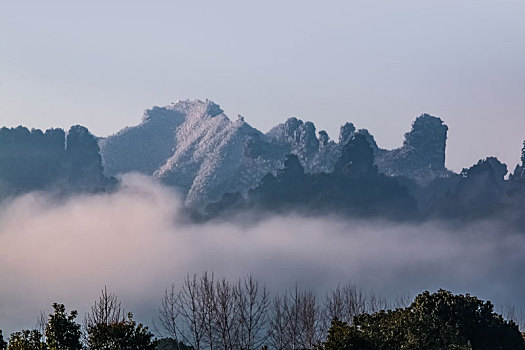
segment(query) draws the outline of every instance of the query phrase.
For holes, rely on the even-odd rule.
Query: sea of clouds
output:
[[[316,290],[320,295],[338,284],[353,283],[389,298],[401,295],[414,296],[422,291],[443,288],[459,293],[470,293],[498,304],[512,303],[521,309],[525,304],[522,299],[525,276],[522,270],[525,265],[525,234],[509,231],[496,222],[482,222],[459,226],[436,222],[412,224],[377,221],[347,220],[330,217],[309,218],[296,215],[274,216],[252,221],[240,218],[202,223],[188,223],[178,195],[171,189],[140,175],[125,175],[120,190],[110,194],[82,195],[63,198],[44,193],[32,193],[8,200],[0,208],[0,326],[5,336],[14,331],[34,327],[40,312],[49,313],[53,302],[64,303],[68,309],[79,310],[79,323],[105,286],[118,295],[127,311],[133,311],[136,319],[150,325],[156,316],[165,288],[171,284],[180,285],[187,274],[213,271],[216,276],[236,279],[250,273],[276,293],[295,286]]]

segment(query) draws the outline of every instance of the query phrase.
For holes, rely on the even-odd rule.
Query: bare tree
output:
[[[173,339],[174,339],[178,349],[180,349],[179,337],[180,329],[179,330],[177,319],[179,315],[178,300],[178,294],[175,289],[175,285],[171,284],[170,288],[166,288],[164,295],[162,299],[161,306],[159,310],[159,321],[162,328],[163,328],[164,334]]]
[[[237,300],[238,294],[235,286],[225,279],[216,282],[215,299],[216,297],[216,318],[215,327],[222,349],[228,350],[237,348],[239,331],[239,311],[237,307]]]
[[[206,334],[205,305],[200,282],[197,280],[197,276],[195,273],[192,277],[186,276],[179,294],[177,300],[179,315],[181,316],[183,331],[181,335],[186,343],[190,344],[196,350],[202,349],[203,338]]]
[[[287,347],[293,350],[300,349],[300,335],[301,329],[300,308],[301,299],[297,283],[293,291],[285,292],[283,299],[283,308],[286,321],[285,336]]]
[[[101,291],[101,295],[91,308],[91,311],[86,316],[84,322],[86,330],[96,325],[100,324],[109,325],[125,321],[125,313],[121,307],[121,303],[115,293],[108,293],[106,285]]]
[[[35,328],[42,336],[41,338],[41,342],[44,343],[46,342],[45,329],[46,329],[47,319],[46,314],[42,311],[41,311],[39,316],[38,316]]]
[[[501,313],[505,319],[510,321],[510,320],[517,324],[520,329],[521,330],[525,329],[525,314],[523,309],[519,309],[515,307],[516,306],[512,304],[508,302],[498,307],[500,315]]]
[[[301,291],[296,284],[295,289],[285,292],[282,297],[275,298],[271,325],[272,329],[271,338],[272,343],[283,349],[313,349],[320,341],[322,336],[321,317],[321,311],[317,301],[316,295],[310,291]]]
[[[314,292],[310,291],[304,291],[300,293],[300,308],[299,312],[301,327],[301,338],[302,348],[311,349],[320,344],[322,339],[322,325],[321,311],[317,302],[317,298]]]
[[[269,346],[278,350],[316,349],[326,337],[331,321],[335,318],[351,323],[354,317],[365,312],[370,313],[390,308],[394,305],[406,306],[406,298],[399,298],[393,303],[372,292],[366,293],[353,284],[339,286],[327,294],[324,303],[319,303],[317,293],[307,290],[301,290],[298,286],[274,297],[271,301],[268,290],[251,275],[233,283],[225,279],[215,280],[214,275],[205,272],[200,276],[195,275],[186,277],[178,293],[173,285],[165,292],[159,312],[162,327],[166,333],[176,340],[181,339],[196,350],[206,349],[215,350],[257,350]]]
[[[359,288],[353,284],[347,284],[342,287],[338,286],[327,294],[325,305],[325,321],[330,322],[335,318],[348,323],[351,324],[355,316],[367,311],[367,295]]]
[[[259,283],[252,275],[248,275],[243,281],[239,281],[237,288],[237,307],[239,311],[239,345],[240,349],[248,350],[259,349],[266,343],[269,335],[267,331],[269,300],[269,293],[265,286],[259,288]]]
[[[205,327],[205,331],[206,335],[204,341],[210,350],[214,349],[216,341],[216,330],[217,308],[215,286],[215,282],[213,272],[209,276],[207,272],[204,272],[200,279],[201,302],[203,306],[202,317],[202,321]]]
[[[288,326],[287,324],[287,320],[284,309],[284,301],[283,299],[287,297],[286,295],[283,297],[278,295],[274,297],[271,309],[272,309],[270,317],[268,337],[269,335],[269,342],[273,347],[274,349],[281,350],[285,349],[287,346],[287,341],[286,330]]]
[[[366,303],[366,308],[365,312],[370,313],[374,313],[379,311],[384,310],[390,309],[391,303],[389,303],[387,299],[381,296],[376,294],[373,292],[369,292],[367,296]]]

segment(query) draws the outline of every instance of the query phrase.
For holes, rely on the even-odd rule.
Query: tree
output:
[[[237,296],[235,286],[225,279],[216,282],[215,291],[213,297],[215,301],[215,322],[213,323],[214,329],[217,334],[218,342],[223,350],[234,350],[238,345],[238,337],[239,331],[238,327],[239,311],[237,307]]]
[[[396,349],[425,349],[432,350],[449,349],[464,350],[471,349],[476,350],[481,349],[486,350],[525,349],[524,341],[516,325],[511,321],[505,321],[502,316],[493,312],[493,307],[491,303],[482,301],[469,295],[455,295],[443,289],[433,294],[426,292],[417,296],[412,304],[407,308],[378,312],[371,314],[365,313],[355,317],[352,326],[346,326],[339,321],[333,320],[327,341],[323,344],[326,350],[333,349],[335,345],[344,350],[359,349],[375,349],[379,350]]]
[[[271,312],[269,325],[270,325],[269,339],[269,343],[273,346],[274,349],[280,350],[286,348],[287,344],[286,330],[287,326],[287,320],[285,316],[284,307],[284,301],[282,296],[278,295],[274,298],[272,305],[272,312]]]
[[[149,332],[148,327],[136,323],[133,319],[133,315],[129,312],[127,320],[109,323],[98,323],[91,326],[88,330],[88,345],[90,350],[104,350],[108,349],[117,350],[155,350],[156,342],[152,340],[153,334]]]
[[[322,349],[327,350],[344,350],[348,348],[348,339],[350,335],[351,329],[347,322],[341,321],[337,317],[332,320],[331,326],[328,332],[327,338]]]
[[[179,312],[178,307],[178,295],[175,289],[175,285],[171,285],[171,287],[165,289],[165,292],[161,302],[161,306],[159,310],[159,320],[163,335],[169,337],[164,339],[158,344],[161,348],[170,346],[175,349],[180,350],[181,346],[180,347],[179,335],[180,331],[178,323]]]
[[[75,310],[71,311],[70,315],[67,314],[64,304],[53,303],[54,313],[50,315],[46,326],[45,333],[47,341],[47,344],[50,350],[70,350],[83,349],[80,340],[81,334],[80,325],[74,322],[74,321],[77,316],[77,311]]]
[[[42,335],[39,331],[35,330],[25,330],[11,334],[9,341],[9,345],[7,346],[7,350],[47,350],[46,344],[41,341]],[[2,348],[0,345],[0,349],[5,349],[5,342]]]
[[[196,350],[200,350],[202,347],[203,339],[207,333],[206,330],[205,310],[206,308],[205,303],[207,299],[203,294],[200,281],[197,280],[197,275],[194,274],[192,277],[186,276],[181,290],[177,299],[178,301],[178,308],[180,316],[182,319],[182,325],[183,329],[182,334],[184,341],[193,346]],[[212,340],[211,333],[209,337],[210,343]]]
[[[268,332],[263,331],[266,329],[268,320],[267,313],[269,306],[269,293],[265,286],[260,287],[258,281],[252,275],[248,275],[243,281],[239,281],[237,287],[237,298],[239,313],[239,344],[240,348],[248,350],[259,349],[264,345],[268,337]]]
[[[7,343],[4,341],[3,336],[2,330],[0,330],[0,350],[5,350],[7,346]]]
[[[117,323],[125,320],[124,313],[122,309],[121,304],[115,293],[108,293],[106,285],[101,292],[99,300],[95,302],[91,309],[90,313],[86,315],[84,323],[86,329],[98,324],[102,324],[109,325],[113,323]]]
[[[270,323],[270,331],[269,342],[277,349],[312,349],[320,343],[323,334],[321,319],[321,313],[314,293],[310,291],[302,291],[296,285],[293,290],[287,291],[281,296],[277,296],[274,300]]]
[[[132,350],[139,349],[144,350],[155,349],[155,343],[152,339],[154,335],[144,326],[135,322],[131,313],[125,319],[123,310],[116,294],[109,292],[105,286],[99,298],[91,308],[91,312],[85,317],[85,326],[87,334],[87,342],[90,349],[93,350],[112,349],[119,350]]]

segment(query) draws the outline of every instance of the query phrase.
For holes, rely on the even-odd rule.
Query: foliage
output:
[[[116,350],[134,350],[138,349],[145,350],[151,350],[155,349],[155,342],[152,341],[153,335],[143,324],[138,324],[133,320],[133,316],[130,312],[126,320],[119,321],[108,323],[103,322],[92,325],[88,328],[88,345],[91,350],[113,349]]]
[[[347,339],[349,338],[351,330],[352,330],[348,323],[340,320],[338,318],[334,318],[332,321],[330,329],[329,329],[327,338],[323,348],[326,350],[344,350],[346,347]]]
[[[482,349],[486,350],[497,349],[525,349],[524,341],[516,325],[511,321],[504,321],[502,316],[493,313],[493,305],[489,302],[485,302],[469,295],[455,295],[443,289],[433,294],[426,292],[417,296],[413,303],[407,308],[387,311],[382,311],[372,314],[362,314],[354,318],[352,327],[334,318],[327,340],[324,345],[326,349],[426,349],[430,350],[449,349]]]
[[[90,349],[155,349],[155,344],[152,340],[153,335],[142,324],[137,324],[133,319],[133,315],[129,312],[127,319],[116,294],[107,291],[105,286],[99,298],[91,308],[91,312],[86,317],[85,322],[85,326],[87,333],[87,342]]]
[[[11,334],[8,345],[7,350],[46,350],[47,348],[45,343],[41,341],[42,335],[39,331],[35,330],[24,330],[22,331]],[[0,346],[0,349],[5,349],[5,342],[4,347]]]
[[[66,314],[65,306],[62,304],[53,303],[54,313],[50,315],[45,330],[48,346],[50,350],[73,350],[82,348],[80,340],[81,334],[80,325],[74,322],[74,321],[77,316],[77,311],[75,310],[71,311],[70,315]]]
[[[2,330],[0,330],[0,350],[5,350],[7,346],[7,343],[4,341],[3,336]]]

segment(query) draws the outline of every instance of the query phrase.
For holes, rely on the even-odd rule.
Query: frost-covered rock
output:
[[[344,145],[348,143],[350,139],[354,134],[356,130],[354,124],[347,122],[340,128],[339,140],[339,144]]]
[[[176,145],[175,132],[177,128],[185,121],[185,115],[181,108],[180,104],[172,104],[165,107],[154,107],[145,111],[143,115],[141,123],[137,126],[127,127],[115,134],[103,139],[100,139],[99,143],[103,159],[105,174],[113,176],[122,173],[133,171],[151,175],[173,154]]]
[[[420,183],[425,183],[437,177],[445,177],[450,173],[445,167],[445,151],[448,128],[441,119],[427,114],[423,114],[416,119],[412,125],[412,130],[405,134],[405,139],[402,147],[392,150],[378,150],[376,153],[376,163],[382,173],[387,175],[396,176],[405,176],[414,179]]]
[[[202,208],[210,202],[218,201],[224,193],[245,193],[250,189],[256,187],[265,175],[280,170],[287,155],[294,154],[307,173],[330,173],[341,156],[341,152],[345,144],[356,135],[362,135],[370,143],[379,169],[387,175],[403,175],[421,180],[429,179],[447,171],[444,167],[444,151],[447,127],[437,118],[425,115],[415,121],[411,132],[407,133],[404,147],[390,151],[380,149],[370,133],[363,129],[357,131],[352,123],[347,123],[341,127],[339,142],[333,142],[325,131],[321,131],[316,135],[315,125],[311,122],[304,122],[297,118],[291,118],[264,134],[250,126],[241,115],[236,121],[230,120],[220,107],[212,101],[185,100],[162,107],[155,107],[145,111],[142,121],[139,125],[126,128],[114,135],[99,141],[106,173],[110,175],[134,171],[152,175],[167,184],[177,187],[186,197],[186,205],[196,208]]]
[[[259,138],[262,134],[248,124],[241,118],[234,122],[229,119],[217,105],[210,101],[186,101],[178,106],[185,115],[185,121],[177,129],[175,135],[176,147],[174,152],[153,175],[169,185],[173,185],[187,192],[186,203],[191,206],[200,207],[210,201],[217,200],[226,192],[232,192],[236,190],[245,190],[257,183],[256,174],[251,174],[251,167],[244,161],[246,144],[251,140]],[[264,164],[257,164],[257,167],[264,168]]]
[[[200,208],[211,201],[216,201],[226,192],[246,191],[257,184],[263,176],[279,167],[287,150],[268,141],[261,132],[253,128],[240,117],[235,121],[230,120],[219,106],[211,101],[185,100],[162,107],[154,107],[146,111],[140,125],[126,128],[114,135],[100,141],[103,158],[107,173],[111,175],[132,171],[136,171],[152,175],[167,184],[177,187],[186,197],[186,204],[193,207]]]

